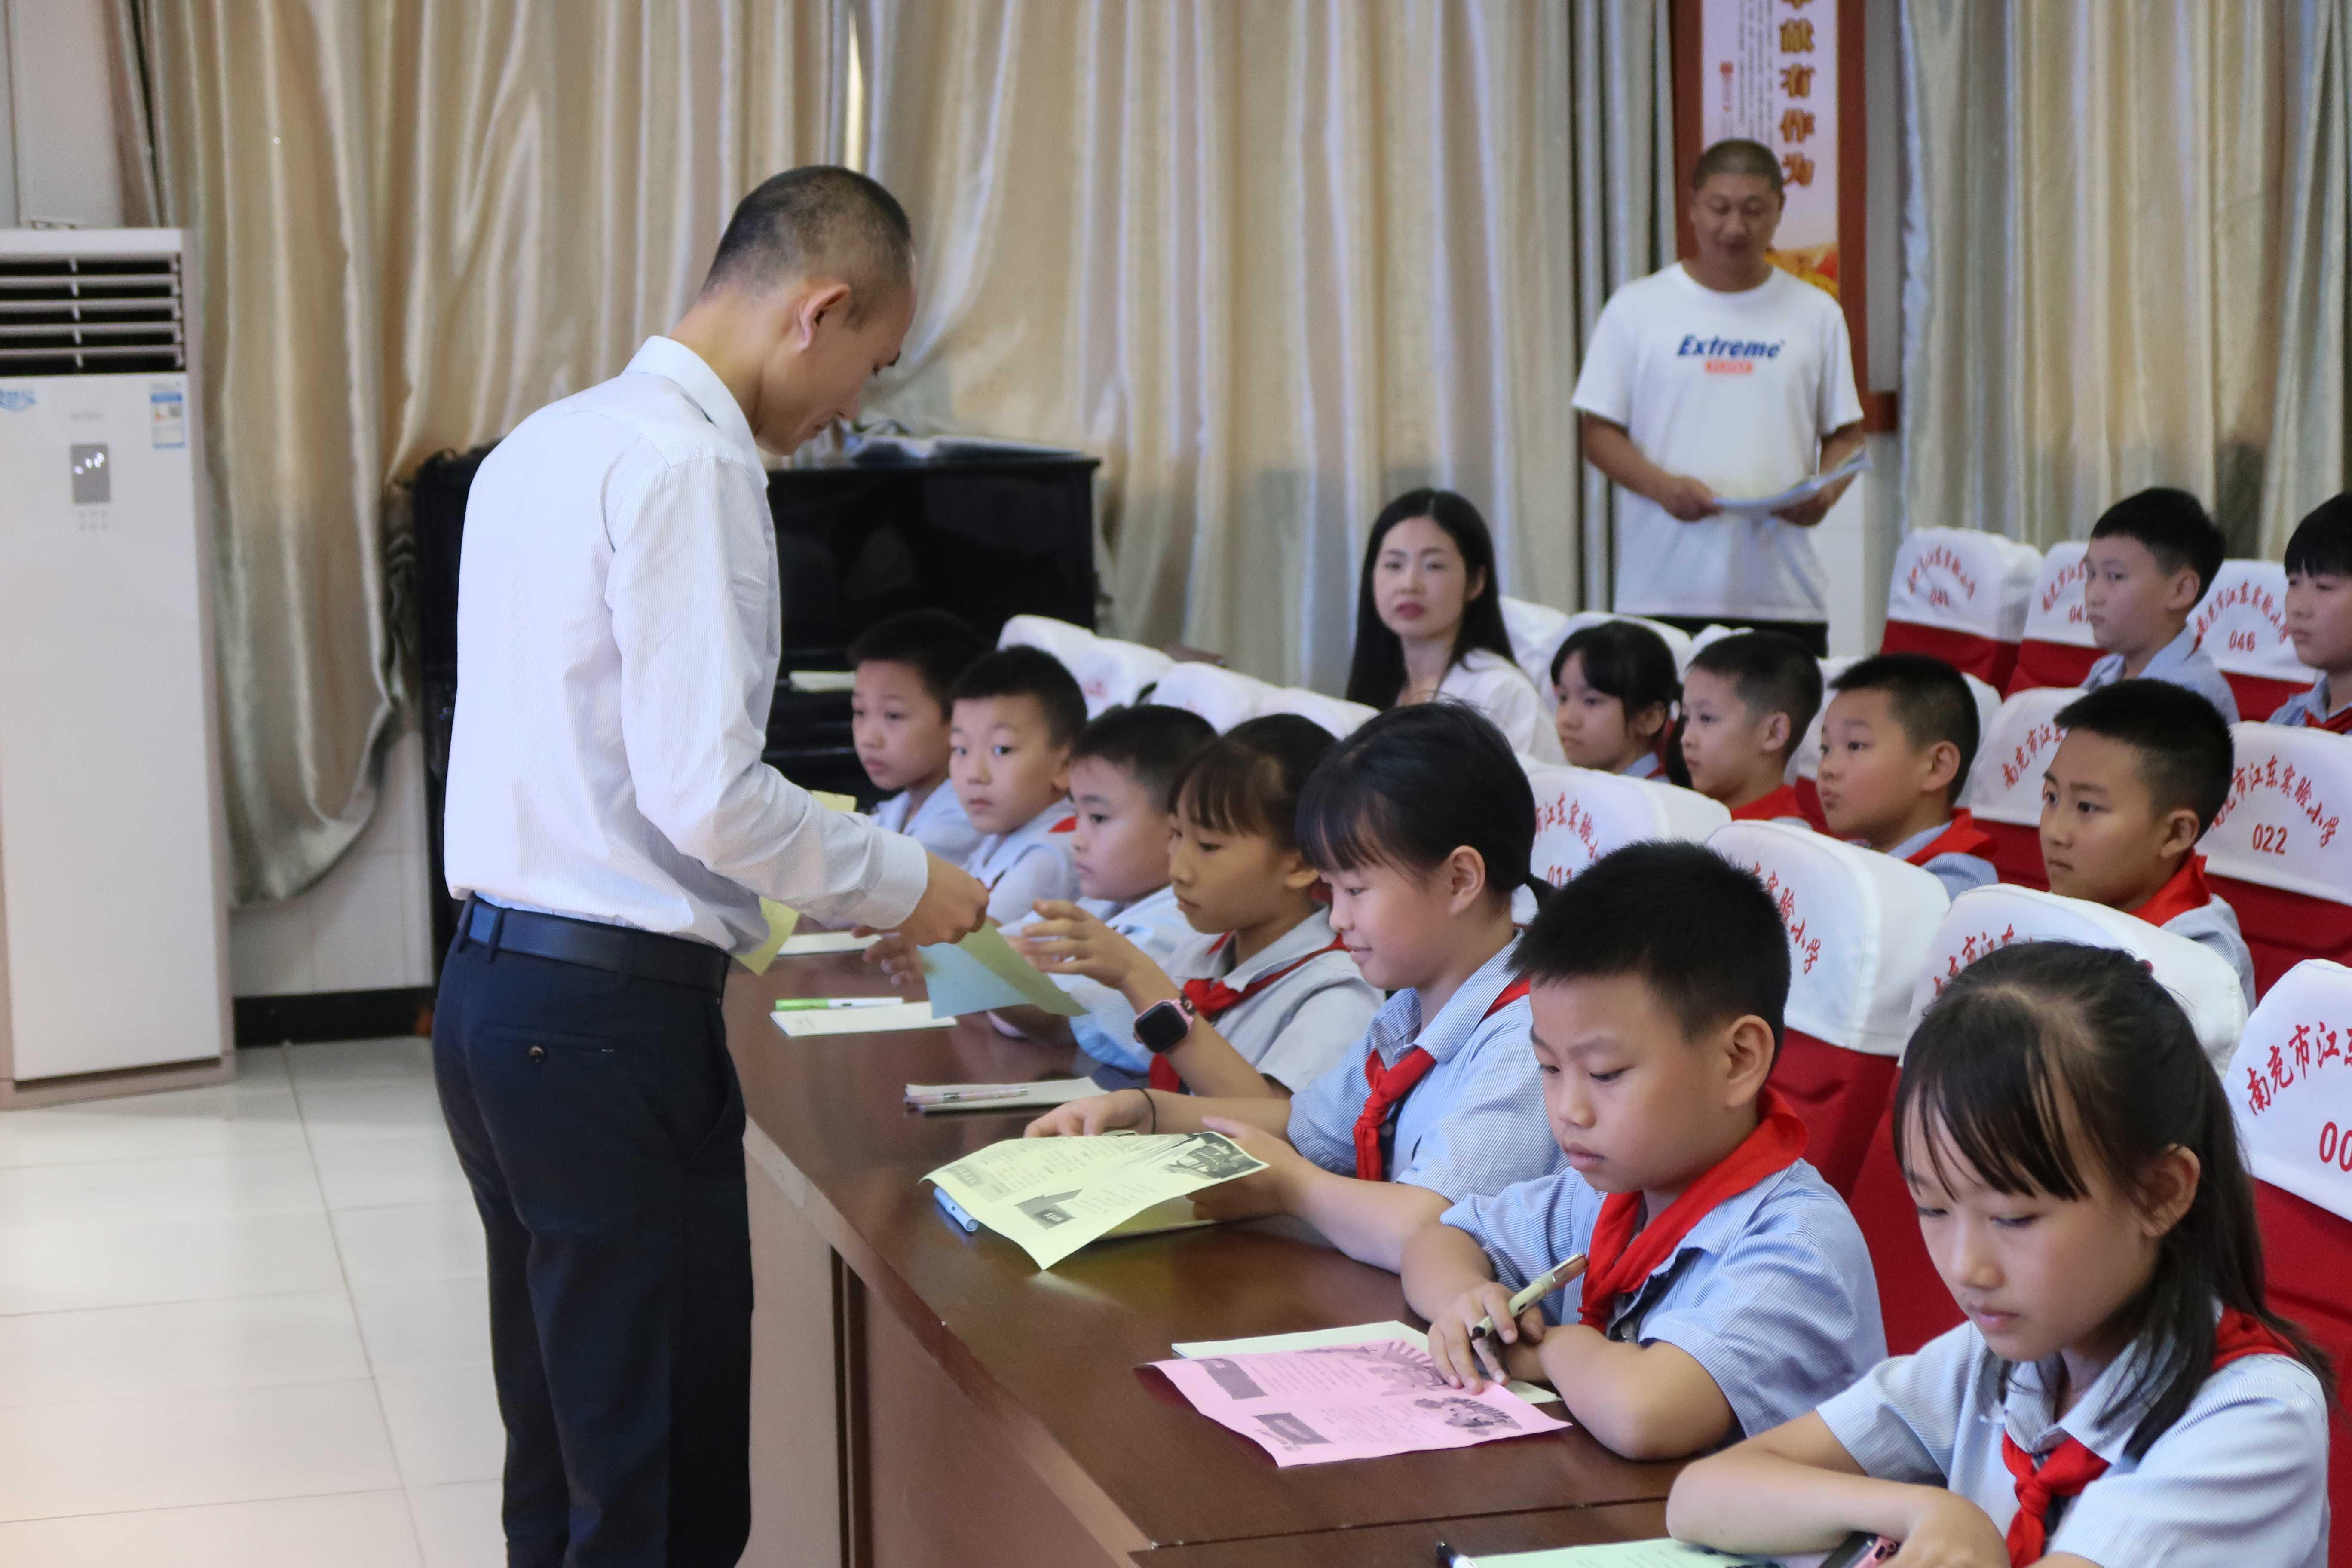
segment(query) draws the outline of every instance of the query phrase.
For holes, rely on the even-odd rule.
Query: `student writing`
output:
[[[1929,870],[1951,897],[1996,881],[1995,868],[1982,853],[1993,841],[1957,804],[1979,746],[1977,705],[1965,678],[1948,664],[1923,654],[1895,653],[1865,658],[1839,675],[1824,718],[1818,782],[1822,816],[1830,832]]]

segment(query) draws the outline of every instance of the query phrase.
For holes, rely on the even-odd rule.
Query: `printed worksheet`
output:
[[[1264,1170],[1265,1165],[1219,1133],[1003,1140],[934,1171],[926,1177],[954,1198],[973,1219],[1020,1245],[1045,1269],[1139,1215],[1215,1184]]]

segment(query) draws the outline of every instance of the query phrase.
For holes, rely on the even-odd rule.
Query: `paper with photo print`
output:
[[[1283,1467],[1461,1447],[1557,1430],[1565,1424],[1491,1383],[1475,1394],[1448,1385],[1426,1351],[1401,1339],[1362,1344],[1153,1363],[1201,1413],[1259,1444]]]
[[[1189,1224],[1189,1197],[1196,1191],[1265,1169],[1264,1163],[1219,1133],[1006,1139],[931,1172],[925,1178],[945,1191],[975,1220],[1020,1245],[1042,1268],[1047,1268],[1093,1241],[1121,1228],[1150,1211],[1183,1210],[1171,1223]]]

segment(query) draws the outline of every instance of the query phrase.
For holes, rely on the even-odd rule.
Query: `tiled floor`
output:
[[[502,1439],[488,1369],[479,1226],[439,1120],[426,1041],[395,1040],[242,1051],[234,1086],[0,1115],[0,1562],[11,1568],[432,1567],[502,1564],[496,1485]]]

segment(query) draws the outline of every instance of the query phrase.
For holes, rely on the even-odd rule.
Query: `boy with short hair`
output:
[[[1979,741],[1978,707],[1964,676],[1942,660],[1917,653],[1894,653],[1864,658],[1837,677],[1824,721],[1818,783],[1822,816],[1831,833],[1929,870],[1953,897],[1996,881],[1995,868],[1981,855],[1993,840],[1957,805]]]
[[[1822,678],[1818,662],[1794,638],[1763,630],[1724,637],[1702,647],[1693,658],[1684,678],[1682,751],[1693,788],[1727,805],[1734,820],[1774,820],[1806,826],[1799,798],[1786,778],[1789,760],[1807,731],[1822,700]]]
[[[2142,678],[2173,682],[2207,699],[2228,723],[2238,718],[2233,692],[2217,666],[2200,649],[2189,619],[2225,559],[2226,542],[2200,501],[2186,491],[2158,486],[2116,502],[2095,523],[2085,552],[2084,605],[2095,643],[2105,652],[2084,679],[2084,689],[2097,689],[2124,679]]]
[[[2255,1000],[2252,957],[2231,907],[2207,887],[2196,845],[2226,803],[2231,784],[2232,752],[2230,730],[2211,706],[2184,688],[2144,677],[2090,692],[2060,711],[2055,721],[2065,733],[2044,774],[2040,834],[2051,891],[2106,905],[2204,944],[2232,963],[2250,1010]]]
[[[1768,1080],[1780,1047],[1790,966],[1786,935],[1772,900],[1756,878],[1700,846],[1652,841],[1605,856],[1547,901],[1517,949],[1517,972],[1531,984],[1531,1047],[1540,1065],[1546,1117],[1571,1169],[1460,1201],[1407,1243],[1401,1271],[1408,1301],[1430,1320],[1430,1351],[1448,1378],[1475,1389],[1486,1377],[1547,1381],[1601,1442],[1629,1458],[1664,1459],[1704,1452],[1803,1414],[1876,1365],[1885,1350],[1871,1258],[1845,1205],[1803,1158],[1805,1127]],[[1580,1252],[1588,1269],[1512,1322],[1511,1292]],[[1472,1327],[1491,1316],[1499,1341],[1473,1342]],[[1693,931],[1704,932],[1705,958],[1693,958]]]
[[[887,794],[872,813],[878,826],[908,836],[941,858],[961,865],[982,838],[949,784],[950,690],[961,672],[986,650],[982,639],[959,617],[940,609],[916,609],[879,620],[850,644],[846,653],[856,675],[851,702],[853,740],[860,763],[876,788]]]
[[[986,654],[966,668],[951,690],[950,773],[952,786],[970,821],[984,835],[965,865],[990,890],[989,916],[1002,926],[1029,916],[1039,900],[1075,899],[1079,891],[1070,839],[1077,826],[1067,799],[1071,751],[1087,721],[1084,697],[1077,681],[1054,656],[1034,647],[1015,646]]]
[[[2284,553],[2287,580],[2285,623],[2299,662],[2321,672],[2310,689],[2289,700],[2268,718],[2271,723],[2320,728],[2339,734],[2352,734],[2352,492],[2326,500],[2300,522]]]

